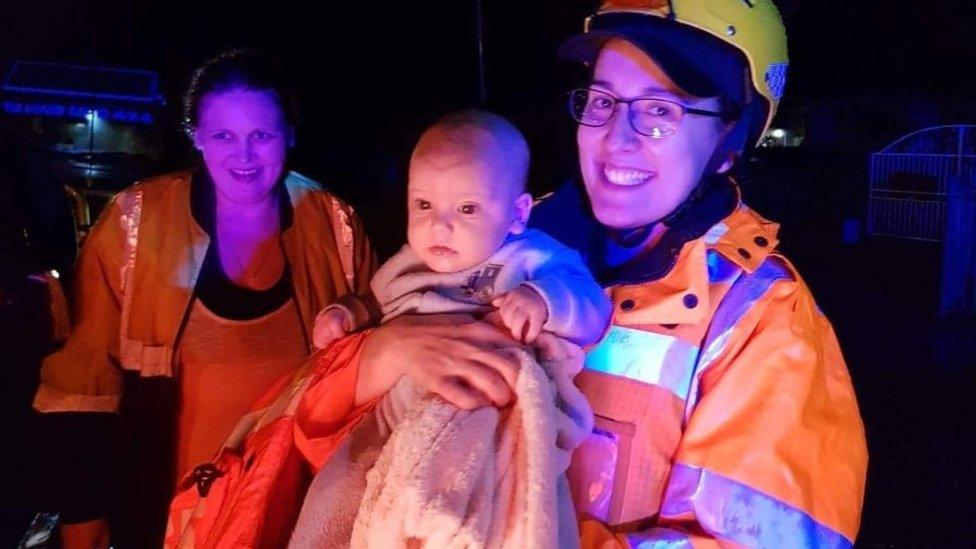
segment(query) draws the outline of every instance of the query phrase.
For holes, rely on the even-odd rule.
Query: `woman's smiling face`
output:
[[[656,139],[637,133],[629,123],[627,105],[618,104],[615,112],[606,125],[600,127],[578,126],[577,140],[582,177],[596,218],[605,226],[618,229],[627,229],[648,225],[665,217],[683,202],[697,185],[725,135],[725,128],[719,119],[688,114],[682,117],[680,126],[674,134],[662,139]],[[608,42],[601,50],[595,64],[590,88],[606,92],[620,99],[651,97],[673,101],[685,106],[712,111],[719,111],[719,98],[695,98],[684,93],[647,54],[629,42],[617,39]],[[731,166],[731,159],[721,166],[723,170]]]
[[[276,95],[270,91],[240,88],[208,93],[201,100],[198,113],[198,123],[194,133],[194,144],[201,152],[207,169],[221,198],[237,203],[253,203],[263,200],[271,194],[284,169],[287,149],[291,142],[292,130],[287,123]]]

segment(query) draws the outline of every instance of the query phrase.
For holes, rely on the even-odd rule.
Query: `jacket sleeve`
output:
[[[120,398],[122,393],[122,376],[118,365],[121,255],[123,247],[118,205],[113,202],[94,226],[83,248],[75,273],[73,318],[74,324],[63,347],[45,358],[40,375],[40,384],[32,405],[38,413],[37,426],[42,446],[38,470],[43,475],[38,481],[45,507],[59,511],[63,523],[79,522],[105,516],[110,500],[112,450]]]
[[[372,247],[363,224],[358,216],[353,212],[351,219],[354,241],[354,257],[355,269],[353,285],[354,292],[358,295],[371,297],[370,288],[370,282],[378,267],[378,260],[375,252]]]
[[[630,545],[638,547],[657,541],[689,541],[696,547],[734,544],[751,547],[850,547],[858,533],[868,458],[863,428],[849,375],[831,325],[818,310],[804,284],[798,279],[776,281],[764,294],[740,296],[741,316],[730,326],[717,314],[713,322],[722,328],[702,351],[697,378],[697,402],[689,402],[685,430],[678,447],[656,526],[640,533],[612,535],[599,525],[586,525],[597,546]]]
[[[378,267],[378,260],[361,220],[351,207],[341,202],[333,202],[341,209],[346,220],[346,228],[340,229],[336,236],[340,246],[343,238],[352,238],[351,261],[352,276],[350,282],[350,293],[338,297],[335,302],[318,311],[318,315],[333,307],[340,307],[349,314],[354,331],[376,324],[382,316],[380,309],[371,290],[370,283]],[[340,234],[346,230],[350,231],[346,235]]]
[[[524,284],[538,292],[547,303],[548,318],[543,328],[582,346],[595,343],[601,339],[609,326],[612,306],[603,290],[583,263],[578,253],[553,241],[551,246],[547,246],[548,250],[542,254],[542,259],[528,274],[528,279]]]
[[[348,305],[355,305],[351,309],[354,314],[356,329],[360,329],[377,324],[382,316],[381,310],[371,289],[370,283],[378,268],[379,264],[375,251],[372,247],[365,229],[358,215],[353,214],[352,223],[354,234],[354,252],[356,264],[354,286],[355,299]]]
[[[318,353],[309,359],[316,362],[306,388],[295,410],[294,440],[297,448],[314,471],[318,472],[350,432],[376,404],[383,395],[358,406],[354,404],[359,370],[359,362],[363,346],[372,330],[367,330],[346,337],[337,341],[326,350]]]
[[[90,233],[84,246],[74,275],[75,285],[73,296],[73,326],[63,347],[45,358],[40,375],[40,385],[34,399],[34,408],[40,412],[117,412],[122,389],[121,371],[118,366],[119,346],[119,327],[121,311],[121,277],[123,238],[118,204],[115,200],[110,207],[102,214]]]

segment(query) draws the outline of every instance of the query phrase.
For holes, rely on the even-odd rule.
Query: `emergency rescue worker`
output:
[[[577,380],[597,414],[595,433],[576,454],[569,474],[585,547],[686,541],[696,546],[732,543],[749,547],[850,546],[859,528],[867,459],[863,428],[847,369],[833,331],[793,266],[776,251],[778,227],[743,205],[736,183],[725,174],[769,128],[783,90],[787,65],[786,34],[772,0],[607,1],[586,23],[586,31],[562,44],[561,55],[590,65],[591,82],[570,94],[569,111],[578,124],[577,141],[583,182],[602,235],[590,238],[589,261],[615,303],[613,326],[601,344],[587,353],[586,369]]]

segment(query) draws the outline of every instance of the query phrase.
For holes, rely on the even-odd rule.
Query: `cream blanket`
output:
[[[312,482],[289,547],[296,548],[382,548],[413,547],[528,548],[577,547],[578,541],[576,520],[565,475],[572,451],[592,429],[592,410],[572,381],[584,362],[581,348],[545,332],[537,342],[541,361],[522,349],[510,349],[521,365],[514,405],[502,410],[490,407],[464,412],[434,396],[420,395],[404,377],[353,433]]]

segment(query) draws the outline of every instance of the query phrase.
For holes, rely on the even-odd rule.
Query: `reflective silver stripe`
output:
[[[703,237],[704,240],[707,245],[713,245],[718,242],[720,238],[728,232],[729,228],[723,221],[714,225]]]
[[[691,382],[691,377],[699,352],[698,347],[676,337],[619,326],[612,326],[609,332],[599,345],[589,351],[586,356],[585,367],[597,371],[628,378],[663,387],[682,399],[686,399]]]
[[[720,539],[729,540],[745,547],[768,548],[848,548],[853,544],[837,531],[817,521],[803,510],[790,505],[741,482],[706,469],[679,463],[675,463],[660,512],[662,517],[680,517],[692,514],[706,531]]]
[[[132,188],[121,193],[117,198],[120,211],[120,221],[123,234],[123,263],[121,268],[119,286],[121,291],[120,334],[120,361],[123,369],[134,371],[141,371],[143,367],[142,343],[128,338],[128,329],[132,298],[132,283],[138,246],[143,194],[140,186],[136,185]]]
[[[741,319],[764,295],[778,280],[795,280],[791,271],[784,263],[774,256],[770,256],[751,274],[742,273],[733,284],[722,300],[714,314],[703,344],[703,351],[692,379],[685,411],[686,423],[697,401],[698,386],[700,378],[724,351],[733,330]]]
[[[354,281],[355,277],[353,256],[354,252],[354,238],[350,215],[352,210],[350,206],[348,213],[344,207],[335,197],[331,197],[331,208],[330,212],[336,243],[340,258],[341,265],[350,289],[353,289]]]
[[[694,545],[686,533],[674,530],[658,527],[636,533],[627,534],[627,540],[633,549],[694,549]]]

